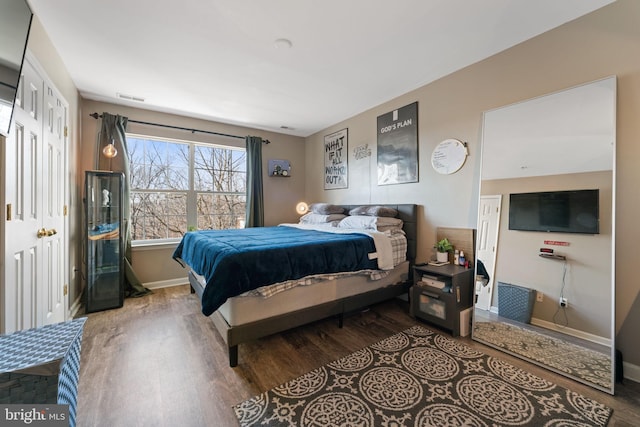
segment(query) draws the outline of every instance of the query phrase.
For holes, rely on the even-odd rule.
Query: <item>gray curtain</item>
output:
[[[124,192],[122,196],[123,206],[123,218],[122,231],[125,237],[125,295],[129,297],[137,297],[145,295],[152,291],[144,287],[136,275],[131,264],[131,242],[130,219],[130,194],[129,171],[129,160],[125,134],[128,118],[118,115],[112,115],[108,113],[102,113],[102,124],[98,139],[96,158],[96,169],[123,172],[124,176]],[[113,142],[117,150],[117,155],[112,159],[107,158],[102,154],[103,147]]]
[[[262,153],[261,153],[263,141],[260,137],[247,136],[245,140],[246,144],[247,166],[247,189],[246,212],[246,222],[245,227],[260,227],[264,226],[263,178],[262,169]]]

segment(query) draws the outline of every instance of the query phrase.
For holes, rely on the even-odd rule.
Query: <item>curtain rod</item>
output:
[[[215,135],[241,139],[245,139],[245,137],[230,134],[220,133],[212,131],[201,130],[170,125],[161,124],[157,123],[141,121],[136,120],[128,119],[128,122],[136,123],[139,124],[155,126],[173,129],[187,131],[194,133],[196,132]],[[95,112],[88,115],[96,119],[100,118],[103,116]],[[263,140],[263,143],[270,144],[270,140]]]

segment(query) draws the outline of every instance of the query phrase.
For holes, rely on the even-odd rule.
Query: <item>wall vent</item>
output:
[[[145,102],[145,99],[141,97],[138,97],[130,95],[119,93],[116,94],[117,98],[133,101],[140,102]]]

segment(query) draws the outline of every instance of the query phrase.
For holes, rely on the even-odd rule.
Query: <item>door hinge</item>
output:
[[[7,221],[11,221],[12,219],[12,204],[7,204],[6,207],[6,219]]]
[[[63,216],[67,216],[68,212],[68,208],[67,205],[64,205],[63,208]]]
[[[68,137],[68,128],[66,125],[64,128],[64,137]]]
[[[63,289],[63,293],[65,297],[68,293],[68,286],[69,285],[65,284]]]

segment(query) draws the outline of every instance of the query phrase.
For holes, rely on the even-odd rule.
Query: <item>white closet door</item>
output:
[[[53,88],[45,82],[43,137],[44,141],[44,148],[42,170],[43,183],[42,187],[43,223],[42,227],[48,235],[42,239],[43,249],[42,270],[45,289],[40,304],[39,314],[43,316],[42,323],[47,324],[64,321],[66,310],[64,286],[65,282],[65,267],[66,263],[64,209],[65,147],[66,105]]]
[[[478,239],[477,258],[482,261],[490,277],[489,281],[484,287],[481,283],[476,283],[476,303],[474,307],[485,310],[490,310],[493,296],[496,253],[499,226],[500,228],[501,195],[492,195],[490,196],[481,196],[480,203],[477,239]]]
[[[64,129],[66,122],[66,104],[48,85],[42,75],[29,61],[25,61],[11,127],[5,146],[5,202],[7,206],[4,231],[4,284],[2,298],[2,332],[7,333],[65,320],[66,302],[64,291],[67,256],[63,209],[64,205],[64,182],[67,170]]]

